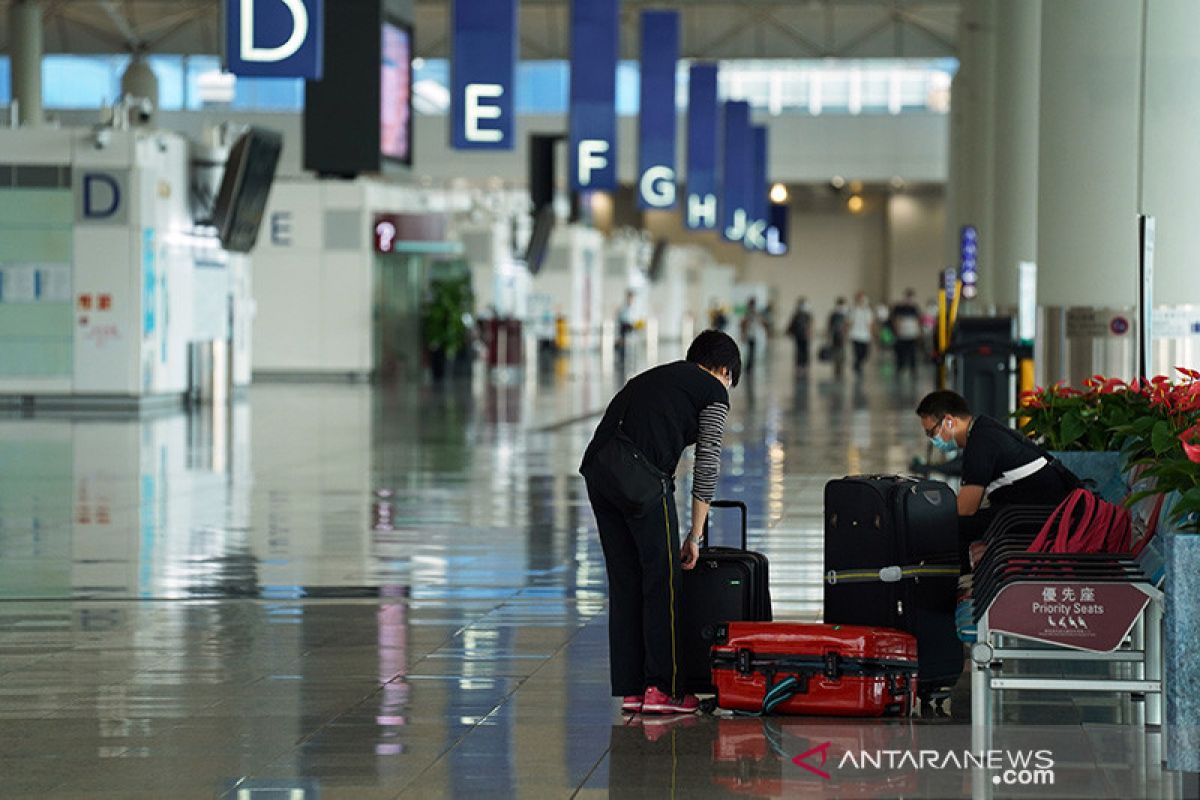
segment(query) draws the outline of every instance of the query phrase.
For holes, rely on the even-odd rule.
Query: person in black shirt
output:
[[[721,443],[729,409],[728,389],[738,384],[742,369],[740,351],[731,337],[721,331],[702,332],[689,347],[685,360],[655,367],[630,379],[609,404],[584,455],[580,471],[585,478],[604,553],[609,587],[610,669],[613,695],[623,697],[622,710],[631,713],[689,713],[699,708],[695,696],[681,696],[677,686],[681,569],[693,569],[720,469]],[[636,459],[645,458],[663,477],[662,490],[643,507],[632,508],[621,475],[615,474],[608,457],[618,442],[627,442]],[[690,533],[681,547],[672,478],[685,447],[695,444]]]
[[[959,554],[964,573],[969,571],[968,553],[971,542],[982,538],[998,507],[1008,504],[1058,505],[1079,484],[1070,473],[1025,436],[987,416],[972,416],[966,399],[952,391],[938,391],[925,396],[916,410],[925,433],[937,448],[948,454],[962,450],[962,479],[957,501],[959,520]]]

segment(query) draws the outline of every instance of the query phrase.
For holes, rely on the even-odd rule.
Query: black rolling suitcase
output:
[[[877,626],[906,630],[918,639],[919,693],[926,697],[939,696],[955,684],[963,669],[964,656],[955,625],[956,588],[959,571],[957,550],[958,526],[956,495],[944,482],[897,476],[852,476],[826,483],[824,498],[825,516],[825,568],[824,599],[826,623]]]
[[[747,550],[748,510],[743,502],[717,500],[712,503],[712,509],[737,509],[740,516],[740,548],[709,546],[708,524],[696,568],[683,572],[681,592],[680,657],[680,685],[683,691],[691,693],[714,693],[709,653],[719,623],[738,621],[771,621],[772,615],[768,581],[768,564],[765,555]]]

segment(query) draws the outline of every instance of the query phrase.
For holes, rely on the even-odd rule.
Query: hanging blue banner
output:
[[[768,167],[768,130],[766,126],[751,126],[752,156],[750,192],[748,207],[747,227],[743,242],[746,249],[754,251],[766,251],[767,241],[765,237],[768,224],[768,199],[769,187],[767,183]]]
[[[229,72],[241,76],[302,78],[319,81],[323,73],[324,39],[324,0],[225,0],[226,60]]]
[[[611,190],[617,188],[617,122],[615,96],[619,32],[619,0],[572,0],[569,133],[570,183],[572,191]]]
[[[766,242],[766,251],[768,255],[777,256],[786,255],[789,251],[789,238],[790,210],[788,205],[771,203],[768,212],[768,223],[765,236]]]
[[[638,205],[643,209],[668,209],[675,207],[677,190],[676,183],[676,71],[680,42],[680,17],[678,11],[643,11],[641,18],[641,42]]]
[[[517,0],[454,0],[451,63],[451,139],[453,149],[512,150],[514,146],[514,106],[513,101],[517,58],[518,10]]]
[[[690,69],[687,127],[687,187],[685,217],[686,228],[694,230],[714,230],[718,226],[717,177],[718,128],[717,110],[718,68],[716,64],[693,64]]]
[[[722,170],[720,197],[720,213],[722,237],[728,241],[739,242],[744,241],[748,228],[754,167],[753,163],[754,145],[750,121],[750,105],[744,101],[726,101],[724,107]]]

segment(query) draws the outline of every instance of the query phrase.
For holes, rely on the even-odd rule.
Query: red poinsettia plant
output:
[[[1173,507],[1171,520],[1177,527],[1187,530],[1200,530],[1200,411],[1200,371],[1177,367],[1184,379],[1175,382],[1163,376],[1137,383],[1130,388],[1148,399],[1150,414],[1135,420],[1120,431],[1128,437],[1123,451],[1130,466],[1142,465],[1141,478],[1153,480],[1153,488],[1135,493],[1127,502],[1132,504],[1149,495],[1178,493],[1178,499]]]
[[[1128,466],[1141,466],[1140,476],[1154,487],[1130,496],[1130,505],[1151,494],[1179,493],[1179,500],[1173,507],[1173,523],[1186,529],[1200,530],[1200,443],[1200,371],[1179,367],[1180,380],[1162,376],[1128,382],[1097,375],[1085,381],[1082,390],[1060,385],[1023,394],[1018,414],[1021,430],[1053,450],[1121,450]]]

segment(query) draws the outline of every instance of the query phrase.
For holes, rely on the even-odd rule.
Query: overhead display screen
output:
[[[412,118],[411,95],[412,74],[411,69],[412,41],[411,29],[385,21],[382,26],[381,74],[380,97],[381,108],[380,127],[380,152],[384,157],[410,165],[412,160]]]

